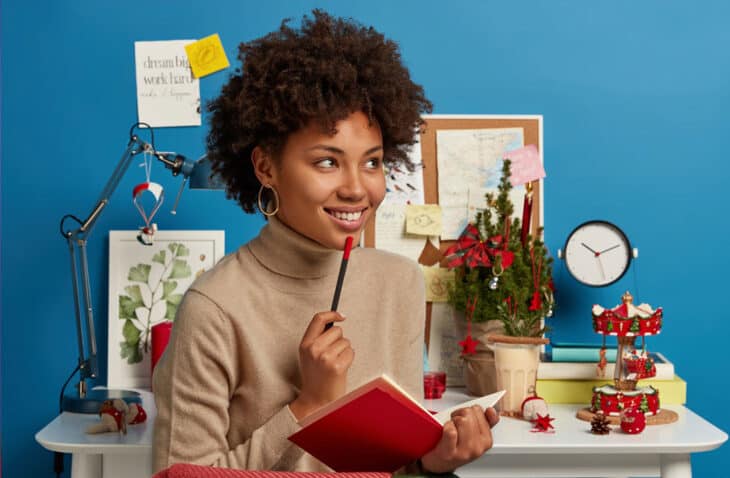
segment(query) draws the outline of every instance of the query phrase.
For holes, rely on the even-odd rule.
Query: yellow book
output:
[[[607,379],[585,380],[560,380],[538,379],[536,386],[538,396],[542,397],[547,403],[581,403],[590,404],[593,396],[593,388],[607,384],[612,384],[613,380]],[[637,386],[646,386],[650,385],[659,391],[660,406],[665,405],[684,405],[686,401],[687,383],[676,374],[672,380],[664,380],[648,379],[639,381]]]

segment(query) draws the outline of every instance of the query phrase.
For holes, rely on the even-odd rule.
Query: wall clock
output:
[[[564,260],[568,270],[573,277],[583,284],[594,287],[600,287],[607,286],[616,282],[623,277],[630,265],[632,258],[638,257],[638,250],[632,248],[627,236],[620,228],[609,222],[601,220],[592,220],[577,226],[569,235],[562,250],[558,250],[558,257]]]

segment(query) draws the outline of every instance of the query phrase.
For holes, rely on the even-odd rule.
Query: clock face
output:
[[[575,279],[584,284],[596,287],[609,285],[619,280],[628,269],[631,257],[631,247],[627,237],[619,228],[612,224],[604,221],[589,221],[577,227],[569,236],[564,247],[564,259],[568,270]]]

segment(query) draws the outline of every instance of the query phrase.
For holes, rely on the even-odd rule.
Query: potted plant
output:
[[[541,238],[542,228],[535,235],[521,234],[521,220],[512,216],[514,208],[509,196],[512,186],[510,182],[510,161],[505,158],[497,195],[487,194],[485,208],[477,213],[474,222],[468,225],[461,237],[445,254],[448,267],[456,270],[456,279],[448,288],[448,302],[464,316],[457,316],[456,323],[462,337],[462,355],[466,363],[466,383],[469,394],[482,395],[504,388],[508,391],[502,402],[503,412],[519,414],[522,400],[534,392],[540,347],[549,341],[543,336],[548,329],[544,324],[544,318],[551,316],[554,305],[552,281],[552,260]]]

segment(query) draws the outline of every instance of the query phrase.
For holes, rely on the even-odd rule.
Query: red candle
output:
[[[521,236],[520,236],[523,246],[526,244],[527,236],[529,232],[531,219],[532,203],[532,183],[526,183],[526,192],[524,197],[523,206],[522,223]]]
[[[152,327],[152,339],[151,362],[151,370],[154,371],[156,364],[162,355],[168,343],[173,323],[170,321],[164,321]]]

